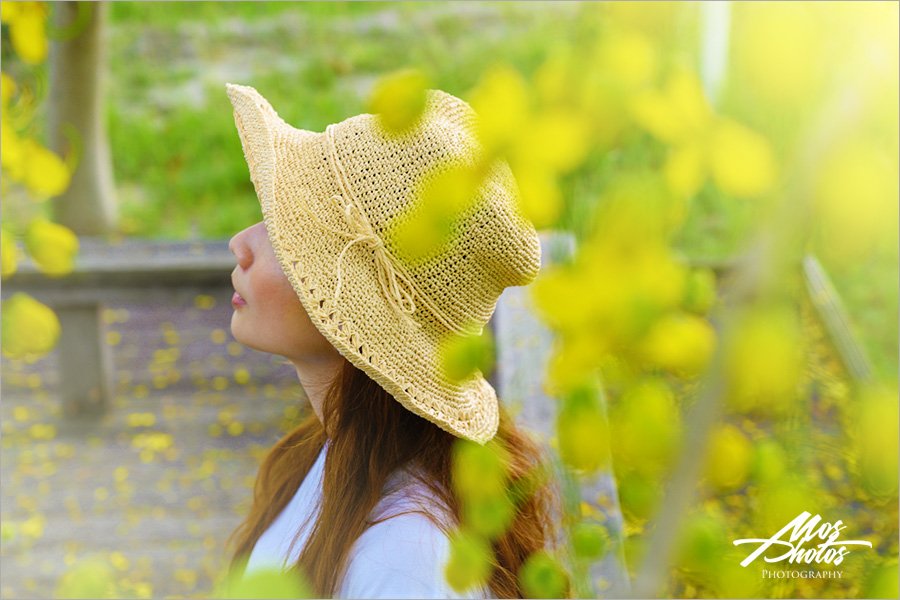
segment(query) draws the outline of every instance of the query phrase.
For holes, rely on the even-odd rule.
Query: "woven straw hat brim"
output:
[[[479,370],[463,382],[450,381],[442,371],[438,352],[452,332],[424,316],[424,307],[418,305],[413,318],[423,325],[417,328],[408,324],[388,301],[379,282],[372,250],[362,243],[350,245],[343,258],[340,298],[336,306],[332,301],[337,283],[335,267],[348,239],[321,228],[319,221],[336,229],[348,228],[338,208],[326,199],[342,193],[333,176],[333,168],[326,144],[326,134],[297,129],[284,122],[261,95],[251,87],[227,84],[227,92],[233,106],[236,125],[272,245],[282,267],[314,325],[345,358],[368,375],[409,410],[455,435],[482,444],[494,437],[499,421],[497,393]]]

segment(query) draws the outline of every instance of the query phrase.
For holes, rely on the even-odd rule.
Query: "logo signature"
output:
[[[839,540],[840,532],[846,528],[840,519],[833,524],[822,521],[819,515],[812,516],[809,512],[804,511],[769,539],[740,539],[733,542],[735,546],[756,542],[760,546],[744,559],[740,565],[745,567],[774,545],[787,548],[784,553],[773,557],[763,556],[764,560],[771,563],[787,560],[792,563],[804,562],[808,564],[814,562],[838,565],[849,552],[847,545],[862,545],[872,547],[872,542],[857,540]],[[789,532],[790,536],[788,540],[781,539]],[[817,540],[823,540],[817,544]]]

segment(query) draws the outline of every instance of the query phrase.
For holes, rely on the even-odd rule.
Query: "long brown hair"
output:
[[[322,597],[332,597],[340,583],[337,578],[355,540],[371,525],[366,520],[380,499],[384,482],[394,470],[408,464],[419,466],[429,480],[424,482],[459,524],[461,504],[452,484],[452,449],[457,437],[406,409],[363,371],[346,361],[323,401],[323,424],[312,411],[271,449],[260,466],[248,515],[227,540],[228,547],[236,537],[235,551],[229,567],[240,576],[254,545],[293,497],[329,437],[330,443],[325,459],[321,511],[294,568],[300,570],[314,592]],[[494,571],[487,585],[497,598],[524,598],[517,574],[530,553],[541,549],[554,550],[558,543],[557,516],[562,514],[558,480],[551,476],[528,488],[526,493],[516,501],[517,513],[509,529],[492,543]],[[499,427],[494,440],[506,451],[510,486],[522,486],[523,480],[537,472],[547,473],[548,458],[543,449],[513,423],[501,402]],[[449,534],[445,523],[432,514],[427,515],[443,532]]]

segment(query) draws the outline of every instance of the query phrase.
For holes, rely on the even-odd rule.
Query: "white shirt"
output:
[[[474,588],[462,594],[453,590],[444,578],[444,566],[449,557],[449,539],[427,516],[417,513],[395,515],[370,527],[359,537],[351,548],[343,581],[339,583],[336,598],[461,598],[476,599],[492,597],[488,588]],[[291,501],[258,540],[249,559],[245,574],[264,566],[284,567],[296,562],[309,536],[310,529],[319,513],[325,458],[330,439],[324,447]],[[421,505],[423,486],[412,484],[398,471],[386,483],[383,497],[369,517],[373,521],[397,510]],[[300,536],[289,553],[290,544],[299,530]]]

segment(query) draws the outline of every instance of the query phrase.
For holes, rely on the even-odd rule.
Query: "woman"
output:
[[[480,371],[461,382],[449,380],[438,363],[438,350],[450,337],[481,332],[505,287],[529,284],[540,269],[540,246],[533,226],[517,211],[515,183],[506,163],[496,161],[478,191],[479,202],[459,217],[450,240],[415,261],[393,237],[394,225],[409,217],[419,187],[439,169],[476,165],[481,158],[475,133],[476,115],[464,101],[438,90],[429,90],[423,115],[403,136],[387,135],[375,115],[357,115],[318,133],[296,129],[282,121],[268,102],[252,87],[227,84],[236,124],[265,220],[235,235],[229,246],[237,258],[232,335],[246,346],[283,356],[292,362],[314,411],[273,447],[261,465],[250,512],[228,541],[236,540],[232,567],[245,564],[247,570],[274,563],[297,569],[320,597],[524,597],[516,574],[532,552],[555,544],[554,512],[560,510],[557,483],[544,481],[513,503],[515,516],[508,530],[492,540],[494,570],[485,588],[458,593],[444,579],[450,535],[463,521],[462,499],[453,481],[453,450],[456,443],[490,444],[503,450],[510,487],[521,483],[548,463],[540,448],[514,426]]]

